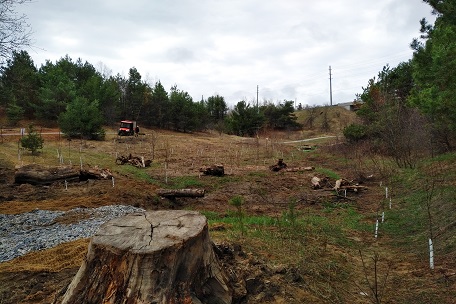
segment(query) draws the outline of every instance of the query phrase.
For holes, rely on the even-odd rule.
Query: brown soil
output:
[[[61,182],[48,186],[14,185],[14,167],[19,161],[14,149],[16,139],[7,138],[0,146],[0,200],[0,213],[13,214],[31,211],[35,209],[56,210],[70,210],[77,207],[90,208],[115,204],[128,204],[147,209],[190,209],[202,211],[214,211],[223,216],[234,210],[227,202],[235,195],[242,195],[245,199],[244,212],[250,216],[259,215],[278,217],[288,210],[291,199],[296,202],[296,211],[302,214],[312,214],[325,217],[324,205],[328,203],[351,206],[364,216],[363,221],[373,226],[376,210],[385,192],[378,186],[381,179],[373,172],[360,172],[340,155],[334,156],[325,145],[334,144],[335,139],[321,141],[318,149],[313,152],[303,152],[296,149],[300,144],[282,144],[283,141],[301,138],[304,133],[263,134],[258,138],[241,138],[210,133],[186,134],[148,130],[143,130],[147,135],[138,139],[128,138],[116,139],[112,137],[104,142],[74,142],[70,144],[57,136],[45,137],[45,145],[54,145],[41,156],[24,155],[21,162],[48,163],[57,146],[73,154],[73,163],[79,165],[79,156],[83,155],[87,166],[109,167],[115,175],[115,187],[110,180],[95,180],[70,184],[67,190]],[[320,257],[325,264],[324,270],[312,261],[295,261],[293,245],[284,240],[275,250],[263,246],[258,239],[234,234],[227,223],[210,226],[211,237],[217,243],[219,257],[230,273],[238,303],[370,303],[369,299],[355,286],[365,284],[361,259],[356,248],[362,248],[365,261],[371,265],[373,251],[378,253],[383,259],[379,267],[395,261],[389,269],[388,293],[380,303],[411,303],[415,297],[420,295],[423,304],[428,297],[428,303],[453,303],[456,288],[455,279],[444,280],[441,273],[427,271],[425,259],[391,246],[388,239],[375,240],[370,232],[351,232],[349,239],[356,244],[346,247],[313,234],[305,237],[310,246],[308,256]],[[86,252],[89,240],[85,239],[63,244],[51,249],[32,253],[0,264],[0,303],[58,303],[65,289],[77,271]],[[338,198],[328,189],[312,190],[310,180],[313,175],[324,177],[323,171],[271,172],[268,167],[275,164],[278,158],[283,158],[289,167],[313,166],[332,170],[345,179],[361,181],[369,189],[357,194],[349,193],[348,199]],[[163,187],[179,187],[181,182],[189,179],[206,190],[205,198],[168,200],[157,197],[156,190]],[[129,153],[153,159],[152,167],[141,169],[126,169],[115,164],[115,155],[128,155]],[[227,176],[223,177],[201,176],[198,168],[223,162]],[[64,223],[73,223],[84,217],[84,213],[70,214],[57,219]],[[110,155],[110,163],[92,155],[96,153]],[[361,180],[361,175],[366,176],[374,173],[374,178]],[[331,282],[331,278],[343,278],[347,281]],[[329,183],[334,184],[335,180],[329,177]]]

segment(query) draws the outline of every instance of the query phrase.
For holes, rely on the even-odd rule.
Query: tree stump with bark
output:
[[[78,181],[80,172],[76,169],[71,166],[62,166],[54,167],[44,166],[36,164],[31,164],[16,168],[15,177],[15,184],[24,184],[26,183],[34,185],[47,185],[51,184],[55,182],[64,181]]]
[[[229,286],[227,278],[214,252],[212,243],[209,236],[206,218],[198,212],[179,210],[172,211],[157,211],[134,214],[112,220],[102,225],[90,243],[87,257],[65,293],[62,304],[115,303],[135,304],[146,303],[232,303],[232,291]]]
[[[204,175],[219,176],[223,176],[225,175],[224,166],[220,164],[216,164],[209,167],[203,167],[198,170],[204,174]]]

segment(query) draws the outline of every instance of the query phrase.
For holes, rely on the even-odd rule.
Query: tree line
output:
[[[414,51],[412,59],[402,62],[393,68],[387,65],[379,72],[377,77],[371,79],[358,97],[363,103],[357,115],[362,119],[362,123],[348,126],[344,131],[345,136],[353,142],[369,141],[374,151],[389,154],[400,167],[413,167],[419,157],[425,153],[438,153],[454,150],[456,143],[456,43],[454,39],[456,35],[456,1],[452,0],[448,1],[424,0],[431,6],[436,17],[434,25],[429,24],[426,19],[421,19],[421,36],[413,40],[410,45]]]
[[[121,75],[109,76],[104,75],[88,62],[83,62],[80,58],[75,61],[67,55],[54,62],[47,60],[40,68],[36,67],[27,51],[13,51],[12,55],[0,69],[0,106],[5,110],[9,123],[13,125],[23,119],[37,120],[41,123],[52,125],[58,124],[63,132],[71,136],[82,136],[89,138],[103,137],[103,125],[112,125],[123,119],[135,120],[141,125],[185,132],[199,131],[210,128],[229,133],[248,136],[255,134],[260,129],[265,128],[280,129],[301,127],[296,121],[292,100],[277,105],[269,102],[257,107],[245,101],[240,101],[230,112],[223,96],[217,94],[206,99],[196,101],[186,92],[173,85],[168,92],[160,81],[150,84],[143,80],[141,75],[135,67],[130,68],[127,78]]]

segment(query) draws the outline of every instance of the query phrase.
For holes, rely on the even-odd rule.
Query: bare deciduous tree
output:
[[[18,14],[15,9],[17,5],[23,4],[32,1],[30,0],[0,0],[0,61],[3,62],[14,51],[26,46],[30,46],[31,27],[27,22],[27,18],[25,14]]]

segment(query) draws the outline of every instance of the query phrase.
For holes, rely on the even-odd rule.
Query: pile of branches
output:
[[[145,160],[143,156],[139,157],[135,156],[134,158],[130,153],[128,157],[124,156],[120,156],[116,158],[116,164],[120,165],[129,164],[139,168],[150,167],[152,160]]]

